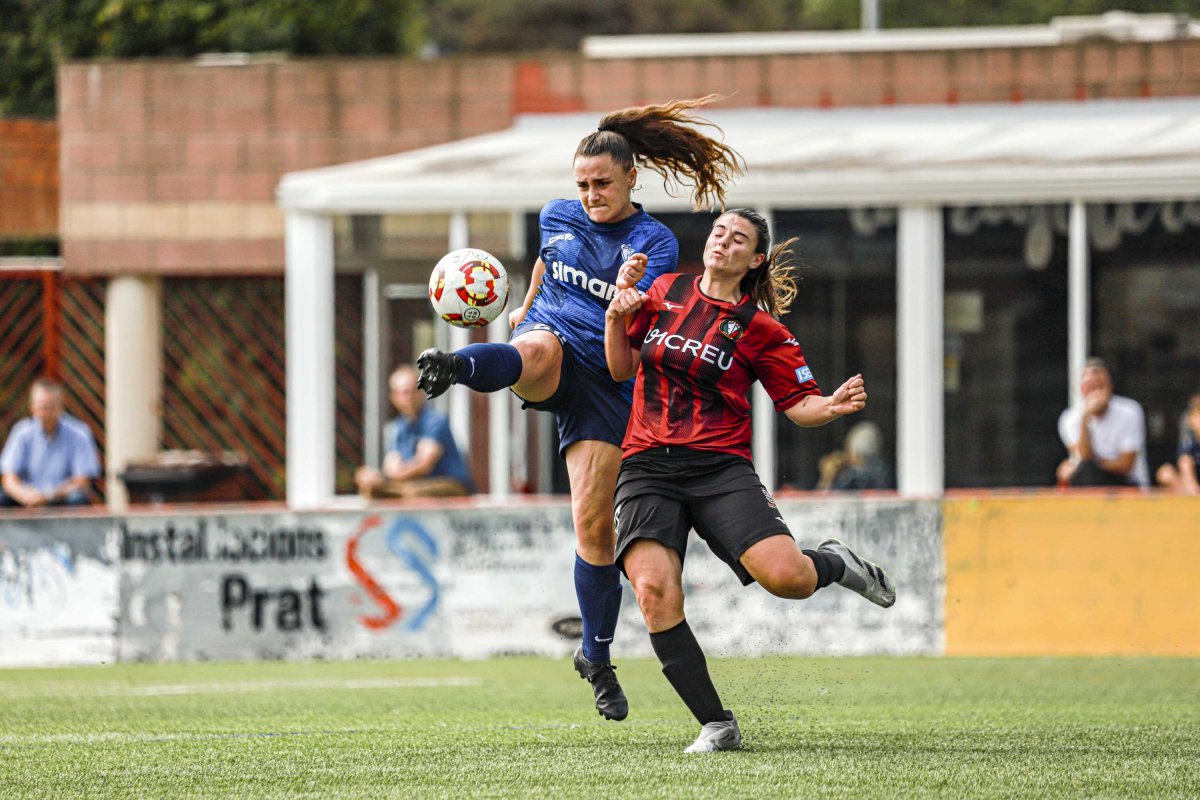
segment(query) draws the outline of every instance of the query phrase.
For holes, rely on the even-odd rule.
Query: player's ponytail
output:
[[[611,113],[601,119],[598,130],[580,141],[575,158],[608,154],[627,171],[637,163],[663,176],[669,193],[674,185],[691,184],[693,208],[716,207],[724,208],[726,183],[744,172],[744,161],[738,153],[723,143],[702,133],[689,125],[704,125],[719,129],[713,123],[687,113],[691,109],[723,98],[714,94],[700,98],[625,109]]]
[[[790,248],[798,239],[794,237],[772,247],[769,225],[761,214],[747,208],[736,208],[725,212],[742,217],[753,225],[757,233],[756,253],[765,255],[764,262],[758,267],[749,271],[742,279],[740,287],[744,294],[748,294],[757,305],[772,316],[778,318],[786,314],[798,292],[796,268],[792,261],[793,253]]]

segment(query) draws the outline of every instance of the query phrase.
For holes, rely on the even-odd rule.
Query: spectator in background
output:
[[[0,506],[38,507],[52,505],[83,505],[92,502],[91,482],[100,476],[98,450],[88,425],[64,412],[64,392],[61,383],[44,377],[36,381],[31,388],[31,417],[20,420],[14,426],[0,455]]]
[[[384,454],[382,472],[366,465],[356,472],[356,481],[360,494],[368,498],[397,498],[465,496],[474,492],[474,486],[464,460],[455,442],[446,417],[434,408],[425,405],[425,395],[417,388],[418,374],[415,368],[401,365],[389,377],[389,399],[400,414],[384,427]]]
[[[1065,410],[1060,416],[1058,425],[1060,436],[1070,455],[1059,465],[1057,476],[1060,485],[1077,487],[1088,486],[1147,486],[1149,481],[1145,450],[1146,432],[1143,408],[1137,401],[1113,394],[1112,376],[1102,359],[1092,357],[1086,361],[1080,380],[1081,403]]]
[[[1184,417],[1184,429],[1181,434],[1176,464],[1163,464],[1156,473],[1158,484],[1177,493],[1189,495],[1200,495],[1200,431],[1200,393],[1195,393],[1190,399]]]
[[[819,463],[820,476],[816,488],[820,490],[844,490],[889,489],[894,488],[891,473],[882,458],[882,434],[878,425],[869,421],[862,421],[855,424],[846,435],[842,450],[832,452],[822,457]]]

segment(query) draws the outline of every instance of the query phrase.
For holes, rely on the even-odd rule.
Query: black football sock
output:
[[[705,655],[685,619],[678,625],[665,631],[650,634],[651,644],[662,665],[662,671],[674,689],[701,725],[711,722],[731,720],[732,716],[724,709],[708,671]]]
[[[832,583],[840,581],[844,574],[845,566],[843,560],[835,554],[818,550],[805,549],[801,551],[812,560],[817,573],[817,589],[824,588]]]

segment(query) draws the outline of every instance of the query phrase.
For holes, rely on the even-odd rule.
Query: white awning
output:
[[[1069,203],[1071,208],[1071,369],[1074,374],[1087,348],[1087,260],[1084,212],[1086,202],[1200,198],[1200,98],[1172,100],[1137,100],[830,110],[703,110],[747,161],[747,174],[728,192],[731,205],[768,209],[898,206],[897,455],[899,489],[906,496],[938,496],[943,491],[942,207],[947,205]],[[333,494],[334,440],[333,217],[338,214],[451,213],[450,249],[466,245],[466,213],[473,211],[533,212],[551,198],[573,195],[572,155],[600,114],[521,116],[509,130],[388,157],[286,175],[277,189],[279,203],[287,211],[288,505],[297,508],[326,504]],[[658,175],[642,173],[636,198],[654,212],[688,209],[687,190],[668,197]],[[465,397],[458,393],[459,411],[451,419],[467,419]],[[769,442],[768,428],[758,426],[756,435]]]
[[[749,169],[728,194],[732,205],[785,208],[915,204],[962,204],[1187,198],[1200,195],[1200,99],[1170,99],[823,110],[770,109],[702,110],[703,115],[724,129],[724,140],[744,156]],[[325,213],[378,213],[471,210],[537,210],[550,198],[571,195],[571,161],[576,146],[601,114],[523,115],[509,130],[392,156],[285,175],[278,189],[279,204],[286,209]],[[656,211],[688,209],[687,190],[667,195],[658,176],[643,171],[637,199]]]

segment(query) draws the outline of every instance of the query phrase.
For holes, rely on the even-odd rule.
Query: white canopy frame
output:
[[[904,497],[940,496],[944,490],[942,340],[943,264],[941,214],[946,205],[1069,203],[1069,368],[1073,377],[1087,352],[1088,295],[1086,203],[1200,198],[1200,99],[1183,99],[831,110],[766,109],[705,112],[746,159],[748,172],[729,193],[736,204],[765,210],[881,206],[898,207],[898,488]],[[332,278],[333,274],[332,220],[335,215],[440,212],[454,215],[448,249],[467,243],[466,214],[472,211],[536,212],[548,199],[569,193],[571,157],[581,135],[595,126],[597,113],[522,116],[506,131],[388,157],[285,175],[277,190],[278,200],[287,217],[286,247],[288,387],[287,502],[294,509],[326,505],[333,497],[334,446]],[[687,211],[686,191],[670,196],[655,179],[646,179],[637,198],[653,211]],[[755,450],[769,449],[775,416],[760,410],[755,413]],[[507,425],[492,425],[493,476],[509,451]],[[451,406],[452,425],[461,437],[469,424],[463,400]],[[494,420],[508,419],[497,405],[488,414]],[[492,403],[508,403],[505,393],[494,393]],[[503,481],[491,481],[499,497]]]

